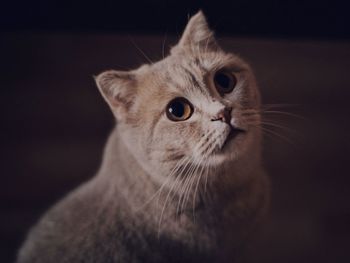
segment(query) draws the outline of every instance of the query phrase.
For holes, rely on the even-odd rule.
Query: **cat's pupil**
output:
[[[178,97],[169,102],[166,109],[166,113],[168,118],[173,121],[182,121],[187,119],[190,118],[193,112],[193,107],[190,102],[186,99],[182,97]]]
[[[215,82],[221,86],[221,87],[226,89],[229,88],[230,88],[230,83],[231,79],[225,74],[221,73],[215,75]]]
[[[217,90],[222,96],[225,94],[230,93],[234,88],[237,82],[237,80],[234,74],[229,73],[231,72],[223,71],[219,71],[221,72],[217,72],[214,77],[214,83]]]
[[[169,109],[170,113],[171,113],[175,116],[180,118],[181,117],[184,115],[184,106],[182,102],[178,101],[174,101],[170,106]]]

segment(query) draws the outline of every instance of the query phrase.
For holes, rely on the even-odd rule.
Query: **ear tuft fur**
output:
[[[121,117],[121,114],[126,112],[130,108],[133,103],[133,99],[135,95],[136,91],[136,81],[134,73],[113,70],[109,70],[102,73],[95,77],[94,77],[97,85],[103,97],[106,101],[110,107],[112,111],[118,119]]]
[[[192,50],[200,48],[218,48],[214,35],[213,31],[210,30],[207,23],[204,13],[200,10],[198,13],[191,17],[177,46],[181,48],[190,49]]]

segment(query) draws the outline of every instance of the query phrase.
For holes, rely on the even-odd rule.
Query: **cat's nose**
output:
[[[232,107],[225,107],[225,108],[219,111],[217,115],[213,118],[210,120],[215,121],[220,121],[224,122],[228,124],[230,124],[231,119],[231,115]]]

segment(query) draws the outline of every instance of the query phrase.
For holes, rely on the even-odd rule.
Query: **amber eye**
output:
[[[230,93],[233,90],[237,83],[237,81],[236,77],[228,72],[224,71],[220,71],[215,74],[214,79],[215,86],[218,92],[222,95],[226,93]]]
[[[173,121],[182,121],[186,120],[191,117],[191,116],[193,112],[193,107],[190,102],[187,99],[180,97],[174,99],[169,102],[166,108],[166,114],[169,119]]]

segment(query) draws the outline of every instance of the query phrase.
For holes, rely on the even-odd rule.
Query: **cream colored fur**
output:
[[[20,252],[18,262],[231,262],[238,259],[241,251],[263,216],[268,205],[268,181],[261,165],[261,145],[260,116],[257,112],[260,107],[260,97],[253,74],[249,66],[236,55],[224,52],[217,44],[213,32],[208,29],[204,14],[200,12],[191,18],[178,44],[172,48],[170,55],[159,62],[128,72],[109,70],[95,77],[97,85],[117,120],[117,124],[108,141],[100,171],[92,180],[83,185],[51,209],[32,230]],[[193,115],[187,121],[175,122],[168,119],[165,113],[166,104],[175,97],[186,97],[194,107]],[[238,79],[235,89],[229,94],[222,96],[216,91],[213,81],[214,73],[223,68],[229,69]],[[223,147],[230,130],[229,124],[212,120],[224,107],[231,107],[231,125],[246,130]]]

